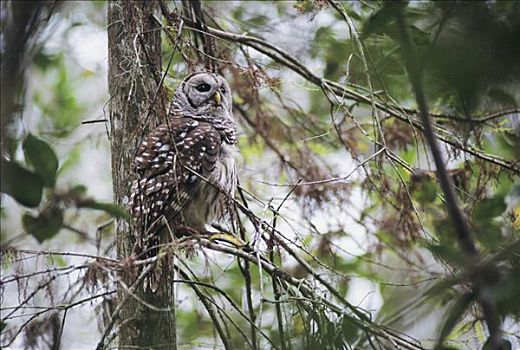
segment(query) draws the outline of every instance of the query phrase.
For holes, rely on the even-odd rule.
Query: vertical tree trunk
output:
[[[109,109],[111,129],[112,171],[115,202],[123,205],[127,205],[131,183],[133,179],[132,162],[137,147],[147,129],[143,124],[154,125],[165,117],[165,103],[161,89],[157,88],[160,80],[161,44],[160,30],[151,16],[158,8],[157,1],[133,1],[115,0],[108,3],[108,53],[109,61],[108,82],[110,98]],[[171,312],[152,310],[121,290],[118,295],[118,303],[124,302],[119,317],[119,348],[126,348],[138,346],[148,348],[161,348],[176,349],[176,341],[174,305],[172,284],[165,284],[154,294],[144,291],[139,285],[135,293],[146,302],[162,309],[170,308]],[[131,229],[125,221],[117,220],[117,252],[120,260],[131,256],[134,241]],[[128,280],[126,285],[131,285],[134,281]]]

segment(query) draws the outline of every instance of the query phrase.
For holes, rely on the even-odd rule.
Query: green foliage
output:
[[[34,236],[40,243],[44,241],[52,238],[59,232],[62,227],[64,219],[63,210],[58,206],[52,203],[39,213],[38,217],[35,217],[29,213],[25,213],[22,218],[22,223],[26,232]]]
[[[241,156],[243,157],[246,162],[250,162],[259,157],[263,155],[265,151],[265,146],[261,139],[257,140],[253,140],[256,142],[251,142],[252,140],[244,136],[238,137],[238,144],[240,148],[241,152]]]
[[[58,55],[41,66],[43,75],[50,81],[47,91],[38,91],[35,95],[35,102],[41,109],[44,114],[52,124],[51,134],[56,137],[65,137],[71,133],[74,128],[78,126],[80,119],[80,115],[84,109],[77,101],[74,82],[69,76],[68,70],[65,64],[63,55]]]
[[[60,175],[74,168],[74,166],[78,165],[81,159],[82,151],[81,153],[82,148],[82,144],[77,144],[79,145],[74,146],[67,156],[63,161],[58,171],[58,175]]]
[[[39,50],[35,55],[33,59],[33,62],[35,66],[43,70],[51,69],[59,65],[63,64],[63,58],[61,55],[49,54],[45,53],[43,50]]]
[[[500,276],[493,276],[495,280],[494,283],[487,286],[482,290],[482,294],[497,305],[500,314],[505,315],[511,315],[516,321],[520,321],[520,306],[518,302],[518,296],[520,292],[520,282],[518,277],[520,272],[520,267],[515,267],[510,269],[505,269]],[[518,248],[515,254],[519,254],[520,250]]]
[[[494,197],[483,199],[476,204],[473,214],[473,225],[475,234],[481,243],[487,248],[493,250],[499,247],[503,240],[501,230],[501,225],[494,219],[505,212],[506,206],[503,195],[496,195]]]
[[[460,320],[468,310],[475,298],[474,293],[464,293],[459,299],[455,301],[453,306],[449,310],[443,325],[440,332],[438,342],[439,346],[443,344],[446,338],[448,337]]]
[[[2,157],[1,168],[2,173],[1,180],[1,188],[2,192],[8,194],[21,204],[28,207],[37,207],[41,201],[43,190],[43,181],[40,176],[25,168],[16,162],[6,160]]]
[[[505,210],[506,206],[503,195],[498,195],[493,197],[480,200],[476,205],[474,211],[473,215],[473,219],[478,222],[481,221],[487,221],[496,217],[502,214]]]
[[[454,227],[453,223],[450,218],[443,217],[434,219],[432,223],[437,237],[441,243],[452,246],[456,245],[457,239],[457,233]]]
[[[49,187],[54,187],[56,180],[56,175],[59,164],[58,159],[55,153],[47,143],[31,134],[28,134],[23,143],[23,149],[28,163],[32,165],[35,171],[43,180],[44,186]]]
[[[390,29],[389,24],[394,22],[397,15],[407,6],[406,2],[402,1],[397,1],[393,2],[385,2],[380,10],[375,11],[363,24],[362,32],[363,34],[362,39],[364,39],[371,35],[376,34],[382,34],[387,33]]]
[[[26,162],[31,165],[34,171],[31,171],[14,161],[9,161],[2,158],[2,192],[8,194],[21,204],[28,207],[36,207],[40,204],[43,193],[43,187],[54,187],[56,180],[56,175],[58,167],[58,159],[53,149],[44,141],[28,133],[23,142],[23,148],[25,155]]]
[[[79,202],[79,207],[83,208],[87,208],[105,211],[106,212],[114,217],[122,219],[129,220],[129,215],[126,209],[114,203],[98,202],[90,199],[86,199]]]
[[[29,133],[23,141],[22,145],[27,163],[31,165],[34,171],[29,170],[16,162],[7,160],[3,158],[1,166],[2,172],[2,192],[12,196],[19,204],[33,208],[38,207],[42,201],[44,187],[54,188],[57,178],[59,163],[57,156],[49,144]],[[57,196],[50,192],[43,209],[35,216],[28,212],[24,213],[21,221],[24,229],[27,233],[33,235],[40,243],[57,235],[64,223],[64,211],[63,204],[75,203],[78,208],[89,208],[103,211],[117,218],[128,220],[128,214],[125,209],[113,203],[98,202],[86,196],[86,186],[79,185],[72,188],[67,192],[62,192]]]
[[[424,204],[432,203],[436,200],[439,190],[438,185],[434,178],[430,176],[421,176],[423,177],[414,176],[411,180],[412,182],[411,187],[413,196],[419,203]]]
[[[517,88],[511,85],[518,82],[518,72],[520,68],[518,61],[511,58],[519,56],[518,49],[512,42],[520,29],[520,24],[517,19],[520,9],[516,6],[505,7],[497,3],[483,2],[471,3],[451,2],[416,2],[406,6],[406,2],[384,2],[380,8],[374,11],[363,24],[363,37],[367,43],[369,51],[376,57],[374,69],[378,70],[386,84],[385,85],[391,95],[400,96],[401,87],[388,79],[390,73],[381,68],[381,63],[377,58],[381,49],[389,42],[394,43],[399,41],[395,20],[396,14],[404,10],[409,21],[409,30],[416,46],[425,74],[427,90],[431,100],[456,108],[463,113],[473,112],[486,100],[502,107],[518,106],[520,102],[515,96],[519,96]],[[399,63],[399,51],[393,50],[386,55],[386,60]]]

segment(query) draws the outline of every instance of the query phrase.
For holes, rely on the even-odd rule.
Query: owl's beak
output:
[[[221,104],[221,96],[219,92],[217,92],[219,91],[215,92],[215,101],[217,106],[220,106]]]

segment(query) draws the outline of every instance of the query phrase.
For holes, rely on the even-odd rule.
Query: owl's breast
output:
[[[239,154],[238,149],[233,145],[228,144],[224,142],[221,146],[221,152],[215,168],[212,173],[208,176],[207,181],[201,179],[193,200],[183,212],[185,224],[200,231],[205,230],[205,225],[210,224],[216,220],[223,218],[227,212],[237,186],[236,167],[235,162]]]
[[[219,161],[217,167],[210,177],[210,181],[215,184],[216,184],[228,194],[233,195],[235,191],[237,179],[236,178],[236,160],[239,154],[238,149],[233,145],[228,144],[224,142],[221,147],[221,152]]]
[[[212,211],[209,212],[207,222],[209,223],[214,220],[222,217],[226,214],[227,206],[231,203],[237,186],[236,167],[236,159],[239,153],[237,148],[233,145],[223,143],[221,147],[221,153],[219,161],[215,170],[208,179],[212,184],[206,183],[203,185],[212,187],[214,192],[211,199],[214,204]],[[216,187],[212,185],[213,183]]]

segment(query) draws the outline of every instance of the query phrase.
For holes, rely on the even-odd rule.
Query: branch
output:
[[[119,314],[122,310],[126,303],[130,298],[131,293],[133,293],[137,286],[143,281],[146,276],[154,266],[153,264],[150,264],[142,271],[140,275],[135,281],[128,289],[128,292],[124,296],[117,306],[111,317],[110,323],[106,327],[102,336],[96,347],[96,350],[101,350],[105,348],[105,340],[112,330],[116,322],[119,318]]]
[[[205,33],[219,38],[248,46],[265,55],[295,72],[305,79],[321,88],[325,93],[330,92],[339,100],[348,99],[362,103],[372,105],[379,110],[384,112],[391,116],[410,124],[421,131],[425,130],[421,119],[416,116],[421,112],[384,102],[374,101],[370,96],[366,96],[348,88],[336,82],[320,77],[315,74],[295,57],[284,50],[262,39],[244,34],[238,34],[225,31],[210,27],[206,27]],[[445,135],[437,135],[437,138],[453,147],[485,161],[498,165],[514,173],[520,174],[520,162],[509,161],[493,155],[490,155],[476,148],[462,144],[462,142],[453,139],[452,134],[445,132]],[[183,20],[187,28],[196,31],[200,31],[194,22],[176,15],[175,13],[166,14],[165,15],[169,22]],[[440,115],[430,114],[434,117],[447,117],[444,115]],[[170,27],[161,27],[166,30]]]
[[[402,50],[405,59],[410,81],[414,90],[417,103],[419,107],[419,112],[424,128],[424,133],[435,163],[440,186],[444,194],[448,212],[455,226],[456,231],[458,235],[459,244],[465,254],[471,257],[474,263],[479,257],[479,253],[476,247],[467,222],[460,209],[457,202],[451,177],[448,174],[443,157],[434,134],[430,119],[425,95],[422,86],[422,73],[419,67],[414,45],[409,37],[402,9],[397,16],[397,23],[401,38]],[[503,349],[501,345],[502,341],[501,320],[495,305],[484,298],[480,294],[481,287],[478,281],[473,281],[473,287],[479,297],[490,335],[490,340],[491,348],[497,350]]]
[[[117,291],[113,290],[112,291],[108,291],[98,294],[92,295],[88,297],[69,304],[57,305],[53,307],[47,307],[31,316],[28,320],[21,325],[18,330],[13,336],[9,342],[10,343],[0,345],[0,348],[8,348],[14,341],[23,329],[34,319],[42,314],[52,310],[64,310],[65,312],[74,307],[82,304],[88,302],[90,302],[98,298],[107,296],[115,293]],[[62,327],[63,330],[63,324]]]
[[[346,317],[361,329],[368,331],[398,344],[405,349],[424,349],[419,345],[411,342],[400,335],[396,332],[383,326],[378,325],[369,320],[366,316],[360,319],[352,317],[341,308],[336,305],[326,298],[316,294],[312,286],[305,281],[294,277],[280,269],[265,258],[258,259],[256,252],[248,252],[242,249],[215,243],[206,238],[200,237],[191,237],[204,247],[216,251],[236,256],[249,261],[249,262],[259,266],[270,275],[279,278],[295,288],[310,302],[324,305],[338,315]]]

